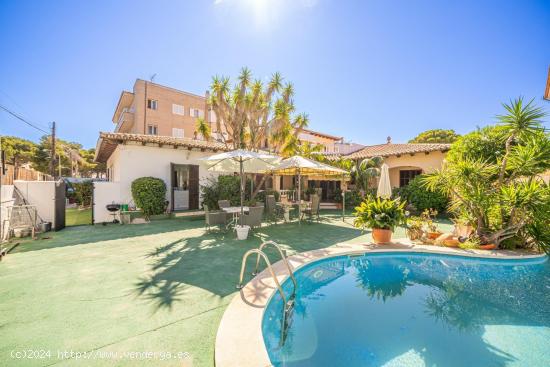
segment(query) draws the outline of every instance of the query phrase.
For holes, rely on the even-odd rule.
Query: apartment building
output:
[[[126,91],[122,92],[116,107],[112,120],[116,125],[114,133],[126,133],[165,136],[180,138],[202,139],[195,132],[197,118],[205,118],[208,123],[215,123],[215,114],[207,108],[208,91],[204,97],[147,81],[139,79],[134,84],[132,92]]]

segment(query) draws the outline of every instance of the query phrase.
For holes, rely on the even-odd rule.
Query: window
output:
[[[147,106],[148,108],[153,110],[157,110],[158,101],[157,100],[149,99],[147,101]]]
[[[157,125],[153,125],[151,124],[147,126],[147,134],[150,135],[158,135],[158,129]]]
[[[203,111],[199,109],[191,108],[190,109],[190,116],[198,118],[199,117],[201,117],[201,119],[204,115]]]
[[[184,138],[184,129],[177,128],[173,128],[172,131],[172,136],[176,138]]]
[[[185,110],[183,105],[173,104],[172,105],[172,110],[173,114],[181,115],[184,116],[185,114]]]
[[[418,175],[422,174],[422,170],[400,170],[399,173],[399,179],[400,187],[403,187],[409,184],[409,182],[413,179]]]

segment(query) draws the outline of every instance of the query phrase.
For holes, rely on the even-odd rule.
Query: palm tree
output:
[[[266,85],[260,80],[253,80],[251,71],[247,68],[243,68],[235,85],[231,88],[229,78],[215,76],[212,81],[210,98],[208,102],[217,117],[216,128],[218,132],[227,132],[228,138],[220,137],[229,149],[243,148],[253,150],[258,150],[265,147],[266,140],[272,152],[280,153],[289,144],[293,144],[293,137],[297,137],[302,128],[306,127],[309,121],[306,114],[295,114],[295,108],[293,100],[294,88],[291,83],[283,84],[283,79],[279,73],[274,73]]]
[[[354,180],[356,184],[363,193],[363,195],[367,192],[370,186],[371,186],[372,180],[380,175],[380,168],[383,162],[383,157],[373,157],[371,158],[367,158],[360,161],[356,161],[354,165],[351,168],[351,173]]]
[[[519,138],[527,138],[535,135],[544,130],[541,119],[547,115],[541,107],[536,107],[533,103],[534,99],[524,105],[522,96],[507,104],[503,103],[503,106],[508,113],[503,115],[497,115],[500,124],[508,130],[508,137],[505,143],[505,153],[500,165],[499,178],[496,187],[497,191],[501,188],[504,182],[509,158],[512,151],[512,144]],[[501,200],[501,218],[506,218],[506,210]]]
[[[291,83],[283,83],[283,77],[278,73],[274,73],[266,85],[260,80],[253,80],[251,70],[243,67],[235,85],[231,87],[229,78],[215,76],[212,81],[210,97],[208,103],[216,115],[216,132],[222,132],[219,137],[228,149],[242,148],[256,151],[267,148],[276,154],[292,148],[288,147],[296,144],[298,135],[303,128],[307,127],[309,120],[307,114],[296,114],[293,98],[295,89]],[[252,196],[253,198],[265,180],[266,176],[261,180]]]
[[[533,105],[534,98],[524,106],[523,97],[520,97],[509,104],[502,103],[508,113],[503,115],[497,115],[500,124],[507,129],[509,135],[505,143],[505,154],[502,160],[499,175],[499,187],[503,183],[509,157],[512,150],[512,145],[519,137],[523,138],[536,135],[537,132],[544,130],[541,119],[547,115],[542,108]]]
[[[201,135],[206,141],[210,140],[211,136],[211,130],[210,126],[206,121],[204,118],[198,118],[196,122],[195,131],[196,133]]]

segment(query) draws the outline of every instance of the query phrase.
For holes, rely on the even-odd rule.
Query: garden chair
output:
[[[266,198],[266,216],[269,221],[277,223],[277,219],[282,218],[282,208],[278,207],[276,204],[275,196],[273,195],[267,195]]]
[[[262,218],[264,209],[263,206],[255,206],[249,208],[249,213],[244,215],[243,218],[243,224],[249,226],[253,229],[256,227],[261,227],[262,222]]]
[[[230,201],[228,200],[218,200],[218,205],[220,209],[230,207],[231,205]]]
[[[314,194],[315,195],[311,195],[311,207],[307,208],[302,211],[303,215],[307,215],[309,220],[313,220],[314,215],[315,216],[317,221],[321,220],[319,215],[320,209],[320,198],[318,195]]]
[[[211,226],[219,226],[225,228],[226,228],[227,222],[227,213],[222,211],[210,211],[207,205],[203,205],[205,213],[205,227],[207,231],[209,231]]]

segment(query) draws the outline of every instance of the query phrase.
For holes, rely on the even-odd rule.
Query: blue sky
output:
[[[257,77],[266,78],[274,71],[279,71],[295,85],[297,111],[310,114],[310,128],[366,144],[382,143],[389,134],[395,143],[406,141],[427,128],[452,128],[461,134],[493,122],[495,114],[501,112],[501,102],[523,95],[550,110],[550,103],[542,100],[550,59],[550,1],[424,1],[261,0],[157,1],[32,1],[0,0],[0,103],[43,127],[55,119],[61,138],[80,142],[87,147],[94,147],[99,132],[114,129],[111,119],[121,89],[131,90],[135,79],[157,74],[156,82],[203,95],[215,74],[235,77],[242,66],[249,66]],[[36,140],[42,135],[0,110],[0,135],[16,135]]]

